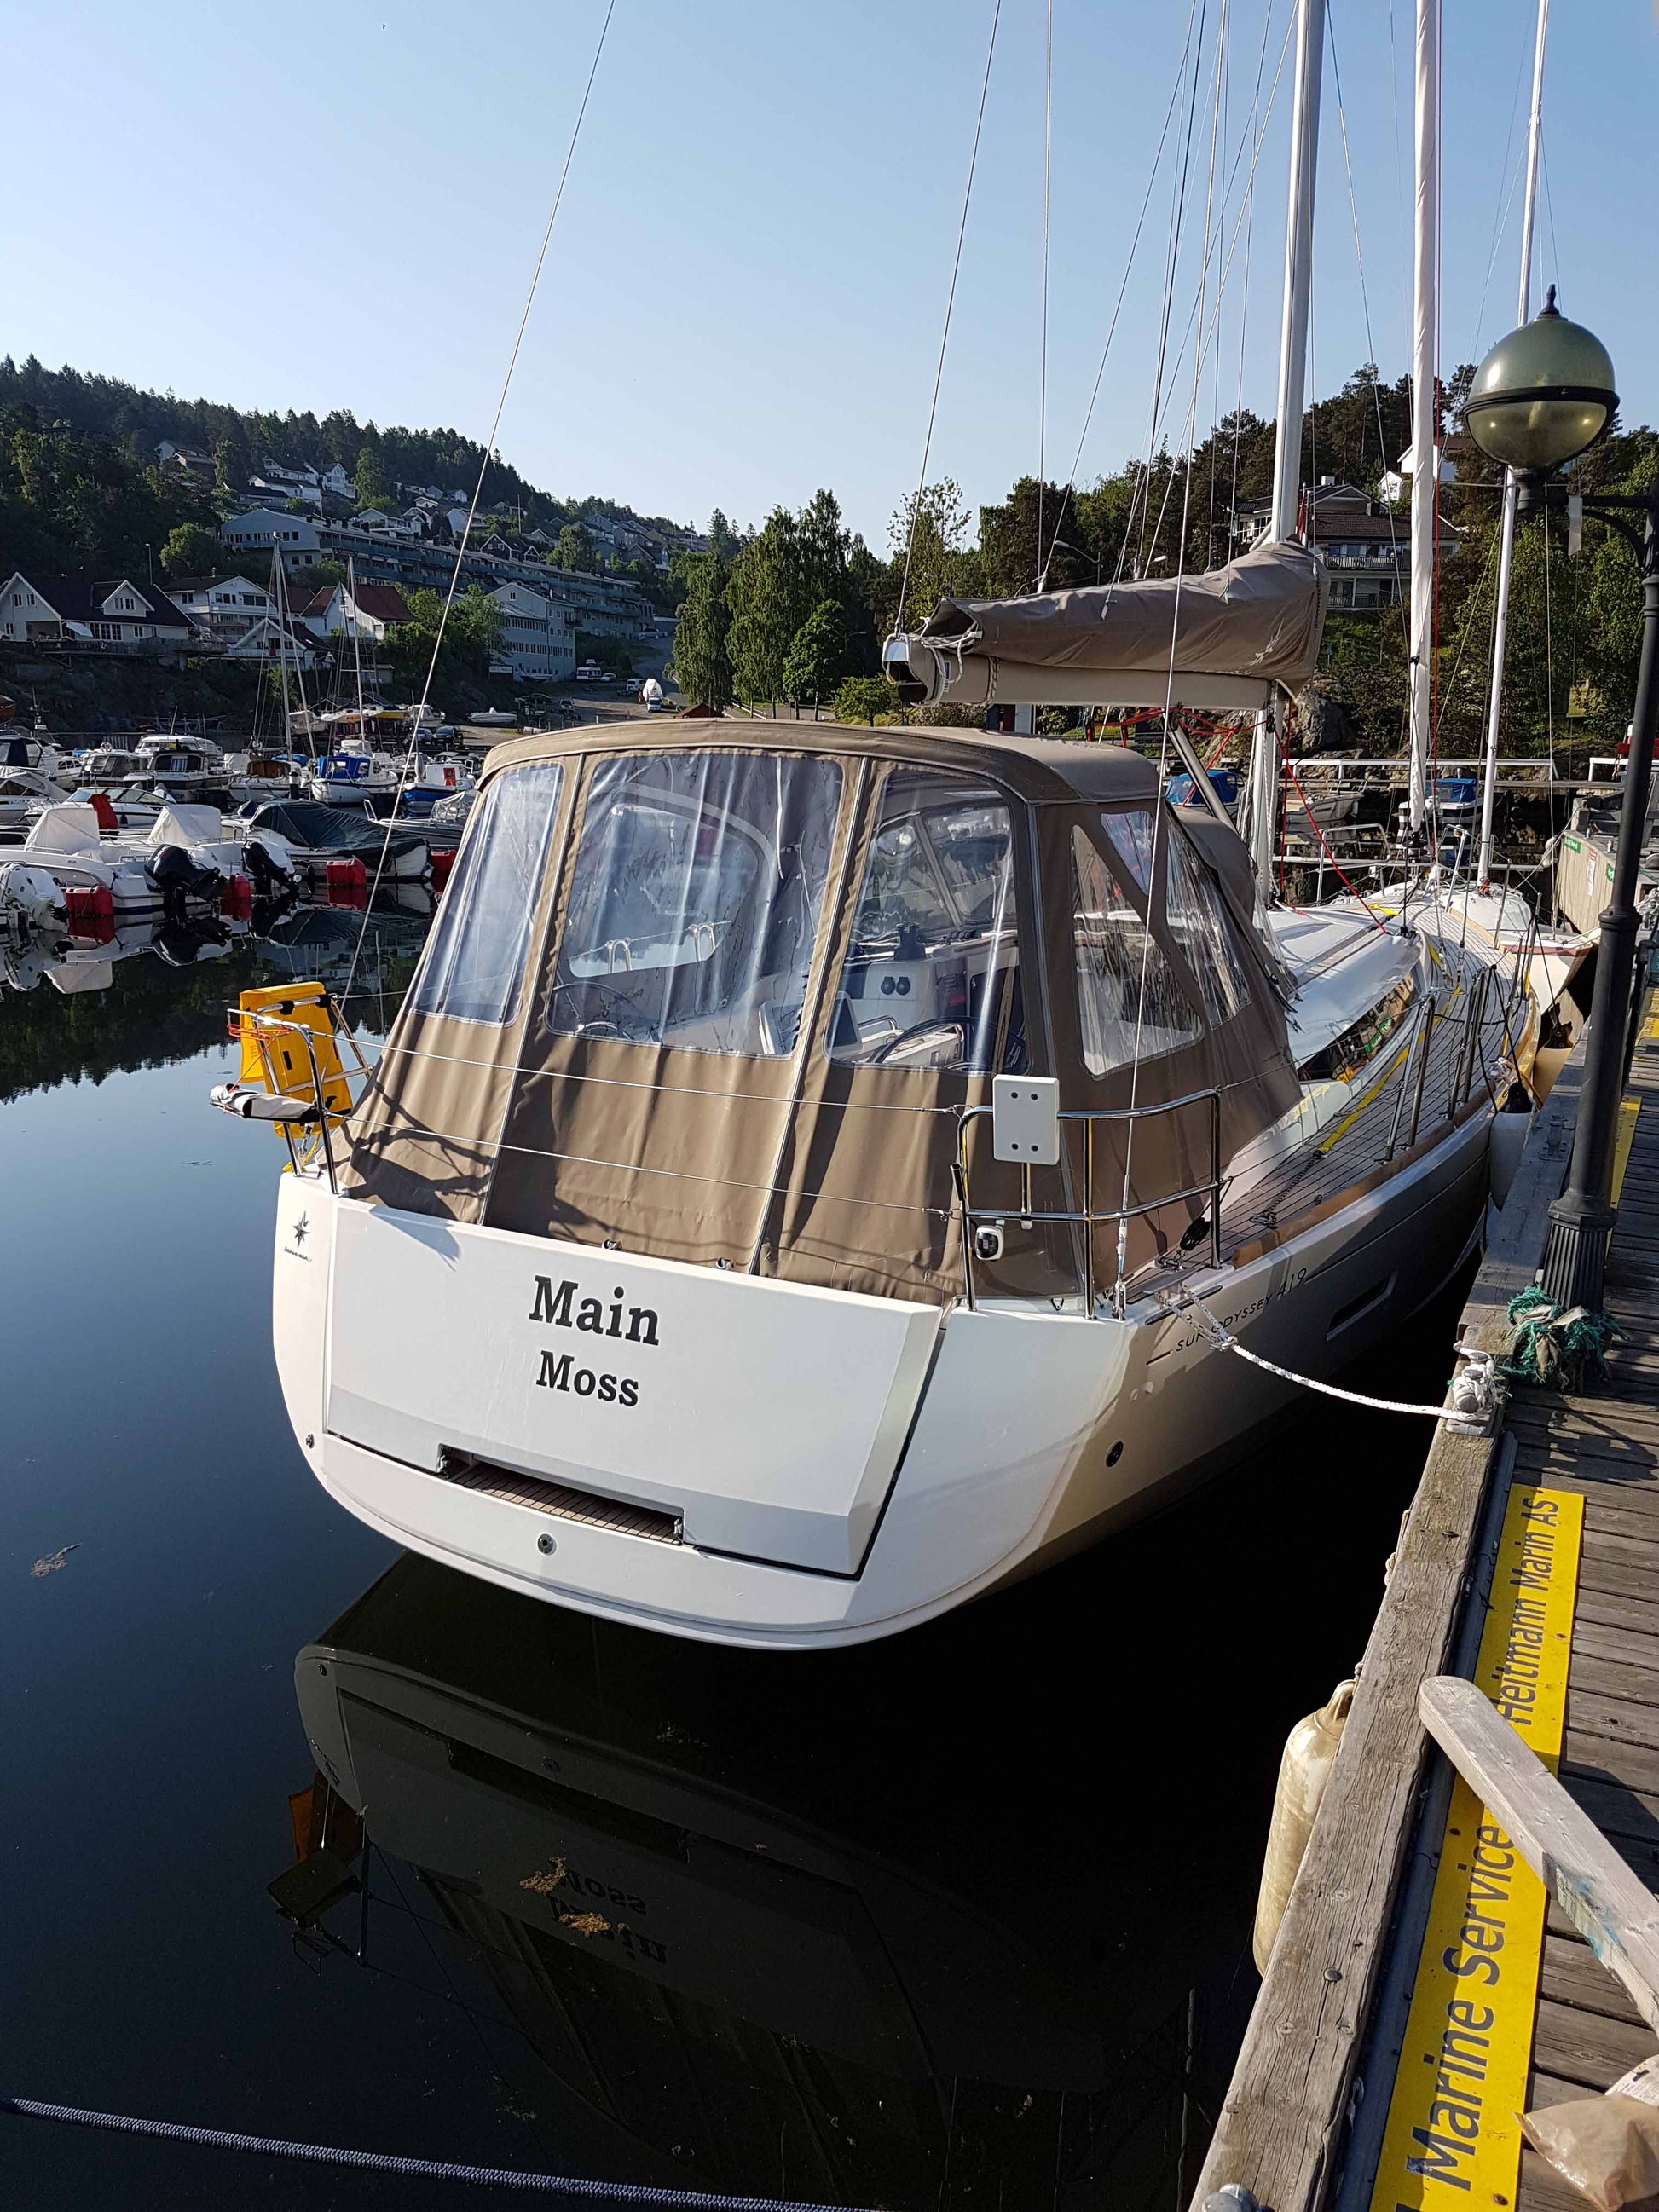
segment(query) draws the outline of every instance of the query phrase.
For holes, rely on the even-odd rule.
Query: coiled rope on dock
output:
[[[278,2139],[125,2115],[102,2112],[21,2098],[0,2097],[0,2113],[97,2130],[138,2135],[257,2155],[397,2173],[402,2175],[641,2205],[686,2208],[688,2212],[842,2212],[842,2209],[824,2205],[455,2163]]]
[[[1231,1352],[1250,1364],[1297,1386],[1369,1410],[1429,1418],[1474,1433],[1484,1428],[1492,1418],[1496,1404],[1496,1364],[1492,1354],[1460,1345],[1455,1348],[1465,1364],[1449,1384],[1449,1402],[1436,1405],[1391,1401],[1358,1393],[1297,1373],[1246,1348],[1203,1304],[1194,1301],[1194,1309],[1217,1347]]]
[[[1514,1379],[1537,1387],[1573,1394],[1586,1382],[1599,1382],[1606,1376],[1607,1351],[1623,1334],[1609,1314],[1580,1306],[1563,1310],[1536,1285],[1522,1291],[1507,1304],[1507,1318],[1516,1329],[1515,1343],[1503,1370]]]

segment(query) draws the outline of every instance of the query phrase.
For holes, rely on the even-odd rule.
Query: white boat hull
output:
[[[408,1214],[337,1197],[318,1174],[283,1176],[275,1252],[274,1339],[287,1407],[314,1474],[343,1505],[398,1542],[490,1582],[599,1615],[705,1640],[772,1649],[829,1648],[876,1638],[926,1621],[1142,1516],[1236,1455],[1298,1392],[1213,1346],[1189,1307],[1124,1320],[921,1305],[853,1297]],[[1431,1297],[1474,1244],[1487,1201],[1490,1113],[1484,1105],[1381,1181],[1278,1247],[1188,1283],[1249,1348],[1322,1380],[1346,1365]],[[444,1451],[477,1454],[514,1474],[585,1493],[599,1515],[574,1520],[442,1474]],[[675,1532],[668,1540],[603,1523],[607,1501],[620,1519],[636,1509]],[[660,1340],[649,1345],[629,1318],[648,1310]],[[587,1334],[569,1329],[591,1295]]]

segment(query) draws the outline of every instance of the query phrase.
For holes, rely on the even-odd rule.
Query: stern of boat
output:
[[[274,1345],[288,1411],[313,1472],[343,1504],[398,1542],[510,1588],[604,1615],[714,1640],[784,1649],[854,1643],[913,1625],[1004,1579],[1035,1551],[1122,1382],[1134,1328],[1111,1322],[956,1309],[827,1290],[455,1223],[337,1195],[321,1172],[282,1176],[274,1257]]]

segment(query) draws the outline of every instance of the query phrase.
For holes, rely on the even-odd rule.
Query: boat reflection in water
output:
[[[1099,1625],[1048,1626],[1024,1594],[894,1649],[787,1662],[596,1622],[406,1555],[295,1663],[300,1707],[319,1774],[295,1805],[302,1857],[271,1893],[317,1942],[356,1950],[361,1911],[368,1967],[392,1966],[411,1911],[443,1923],[445,1979],[487,2015],[507,2014],[538,2069],[527,2102],[557,2116],[540,2141],[612,2178],[887,2206],[1167,2203],[1202,2148],[1252,1978],[1237,1972],[1248,1901],[1206,1881],[1159,1816],[1163,1776],[1138,1760],[1132,1808],[1111,1809],[1122,1735],[1079,1729],[1063,1680],[1088,1681]],[[1018,1688],[1008,1681],[1009,1631],[1023,1640]]]

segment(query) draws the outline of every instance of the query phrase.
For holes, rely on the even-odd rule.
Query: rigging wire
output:
[[[1510,167],[1516,125],[1527,80],[1530,53],[1530,40],[1522,52],[1511,106],[1504,154],[1498,172],[1498,208],[1495,218],[1486,267],[1475,319],[1474,349],[1477,356],[1481,353],[1480,338],[1490,288],[1517,184],[1524,170],[1524,149],[1513,172]]]
[[[1053,0],[1047,0],[1046,23],[1042,222],[1042,305],[1039,391],[1039,448],[1037,522],[1036,546],[1039,574],[1043,571],[1044,507],[1046,484],[1046,422],[1049,315],[1053,76]]]
[[[1186,349],[1196,329],[1199,334],[1200,362],[1207,357],[1209,347],[1218,340],[1222,302],[1224,297],[1243,224],[1243,209],[1235,218],[1226,259],[1223,265],[1215,302],[1206,329],[1200,317],[1202,294],[1195,294],[1173,366],[1178,369],[1185,360]],[[1290,49],[1290,34],[1288,31],[1281,52],[1279,67],[1266,109],[1261,117],[1261,125],[1263,131],[1276,104],[1277,89],[1282,79],[1284,63]],[[1251,167],[1247,179],[1247,185],[1252,185],[1262,149],[1262,140],[1259,136],[1255,142]],[[1164,503],[1160,514],[1159,530],[1178,471],[1172,468],[1166,483]],[[1234,159],[1232,173],[1236,174],[1238,164],[1243,159],[1244,147],[1242,140]],[[1230,174],[1224,194],[1223,205],[1231,191],[1231,179]],[[1173,370],[1169,399],[1166,405],[1174,400]],[[1121,558],[1115,581],[1121,580],[1122,562]],[[1292,15],[1290,28],[1294,29],[1294,19]],[[1213,257],[1214,248],[1212,245],[1210,258]],[[1160,416],[1159,430],[1164,427]],[[1129,518],[1133,522],[1133,508]]]
[[[1192,76],[1192,89],[1180,166],[1172,191],[1170,223],[1146,453],[1137,492],[1141,503],[1140,532],[1137,551],[1137,574],[1142,571],[1146,560],[1146,526],[1150,507],[1151,476],[1162,408],[1170,319],[1172,314],[1200,72],[1195,54]],[[1209,0],[1200,0],[1197,40],[1201,53]]]
[[[1540,137],[1540,164],[1544,189],[1547,215],[1550,235],[1551,264],[1554,279],[1559,289],[1560,274],[1560,264],[1547,153]]]
[[[1381,404],[1381,386],[1369,301],[1336,41],[1334,15],[1327,0],[1326,20],[1332,58],[1334,86],[1336,94],[1340,140],[1342,147],[1367,347],[1367,357],[1373,371],[1372,393],[1379,443],[1379,460],[1384,471],[1391,465]],[[1385,502],[1389,507],[1391,562],[1397,578],[1399,567],[1397,530],[1392,503]]]
[[[1186,346],[1192,338],[1195,326],[1200,328],[1200,344],[1207,356],[1207,349],[1215,340],[1219,325],[1220,302],[1225,293],[1243,226],[1243,210],[1235,219],[1227,258],[1223,266],[1216,307],[1212,314],[1207,332],[1198,325],[1198,302],[1195,295],[1194,307],[1189,312],[1181,344],[1176,353],[1175,366],[1178,368],[1185,360]],[[1266,109],[1261,117],[1263,133],[1276,104],[1277,91],[1283,76],[1284,64],[1290,50],[1290,33],[1295,28],[1293,15],[1280,53],[1279,67]],[[1263,149],[1263,140],[1259,137],[1255,142],[1251,167],[1247,182],[1252,182]],[[1235,173],[1244,150],[1242,142],[1233,161]],[[1122,562],[1121,558],[1115,581],[1121,580]],[[1129,520],[1133,523],[1133,509],[1132,506]],[[1171,479],[1177,472],[1171,471]],[[1173,383],[1170,394],[1173,398]]]
[[[910,514],[898,606],[897,627],[904,627],[908,583],[954,307],[1000,20],[1001,0],[994,0],[986,59],[960,219],[918,481]]]
[[[1037,586],[1039,592],[1046,588],[1048,569],[1075,484],[1082,453],[1092,418],[1134,263],[1184,76],[1197,0],[1190,0],[1188,32],[1133,233],[1089,402],[1077,443],[1068,481],[1063,493],[1048,557],[1041,562]]]
[[[1249,287],[1253,240],[1254,183],[1256,161],[1253,158],[1244,195],[1245,245],[1239,335],[1238,374],[1234,416],[1234,431],[1231,494],[1231,508],[1236,526],[1243,420]],[[1263,14],[1263,32],[1252,104],[1252,137],[1258,149],[1261,140],[1261,94],[1273,12],[1271,0]]]
[[[605,44],[617,0],[609,0],[530,281],[465,521],[407,747],[397,790],[399,802],[406,788],[452,606],[459,587],[464,559],[490,463],[495,455],[496,438]],[[389,816],[345,988],[349,993],[361,953],[374,895],[381,880],[392,836],[397,804]]]
[[[1142,944],[1124,1158],[1121,1206],[1117,1225],[1115,1305],[1121,1311],[1127,1259],[1128,1212],[1138,1097],[1152,939],[1152,921],[1160,882],[1167,878],[1167,862],[1160,868],[1160,842],[1166,854],[1171,830],[1170,810],[1163,796],[1167,781],[1181,605],[1190,514],[1195,428],[1203,367],[1203,349],[1195,345],[1185,446],[1184,488],[1176,561],[1166,694],[1160,734],[1158,796],[1154,807],[1152,840],[1146,886],[1146,914],[1142,924]],[[1199,326],[1202,330],[1203,295],[1211,259],[1217,141],[1220,111],[1218,74],[1206,183],[1198,311]],[[1218,36],[1218,71],[1220,46],[1224,40],[1229,0],[1221,0]],[[1171,281],[1179,238],[1172,240]],[[1191,116],[1189,112],[1188,149],[1183,158],[1183,174],[1190,148]],[[1211,1194],[1210,1205],[1219,1208],[1219,1192]],[[1199,68],[1194,56],[1194,106]]]

